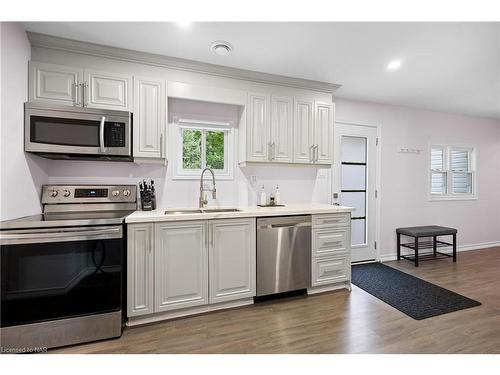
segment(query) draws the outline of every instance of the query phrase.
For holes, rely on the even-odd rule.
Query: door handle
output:
[[[105,116],[102,116],[100,122],[100,127],[99,132],[100,138],[99,142],[100,146],[100,151],[101,153],[105,153],[106,152],[106,148],[104,142],[104,129],[106,118]]]

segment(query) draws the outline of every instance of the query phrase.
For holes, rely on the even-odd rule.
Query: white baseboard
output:
[[[462,245],[457,247],[457,252],[476,250],[494,247],[500,247],[500,241],[494,241],[492,242],[488,242],[476,244],[468,245]],[[397,259],[397,253],[393,253],[391,254],[383,254],[379,256],[379,261],[382,262],[392,261]],[[443,247],[439,248],[439,251],[444,252],[451,252],[453,247]],[[413,255],[413,254],[409,252],[407,253]],[[406,251],[404,254],[407,255]]]

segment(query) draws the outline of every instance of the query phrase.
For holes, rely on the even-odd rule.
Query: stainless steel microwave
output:
[[[132,116],[131,112],[59,106],[50,106],[32,103],[25,103],[25,151],[35,153],[47,158],[58,159],[103,160],[132,160],[131,132]]]

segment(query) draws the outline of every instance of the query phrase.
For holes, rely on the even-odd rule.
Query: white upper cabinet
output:
[[[130,100],[131,100],[132,77],[127,75],[98,71],[87,69],[85,71],[84,94],[85,100],[84,107],[127,111],[131,110]]]
[[[166,109],[167,105],[166,94],[166,82],[161,79],[156,79],[141,77],[135,77],[134,82],[134,102],[133,153],[134,157],[162,159],[166,160]]]
[[[209,270],[210,280],[209,287],[210,303],[226,302],[255,296],[256,288],[256,235],[255,218],[249,219],[239,219],[213,220],[209,221],[210,230],[209,231],[210,240],[209,253]]]
[[[208,251],[206,231],[208,225],[207,221],[188,221],[173,223],[155,223],[155,274],[154,278],[155,312],[165,311],[208,304]]]
[[[333,134],[334,120],[334,113],[333,104],[317,102],[315,104],[315,121],[314,132],[315,156],[314,161],[315,163],[330,164],[332,163]]]
[[[272,95],[271,102],[271,144],[269,149],[271,154],[270,157],[271,161],[278,162],[284,162],[289,163],[293,161],[293,98],[289,97],[278,96]]]
[[[269,161],[270,147],[270,126],[269,103],[269,95],[256,93],[248,93],[247,114],[247,137],[246,141],[247,161]]]
[[[45,102],[58,105],[81,106],[82,101],[81,92],[79,84],[83,76],[83,69],[59,65],[36,62],[29,62],[29,102]]]
[[[300,99],[295,99],[294,108],[295,115],[294,142],[294,157],[293,159],[295,163],[304,163],[309,164],[313,162],[314,134],[314,102]]]

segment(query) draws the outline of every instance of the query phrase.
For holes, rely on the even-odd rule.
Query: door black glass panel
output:
[[[366,244],[366,209],[367,201],[366,197],[367,183],[367,145],[366,138],[362,137],[348,136],[342,136],[342,148],[341,153],[342,157],[341,164],[341,194],[340,198],[341,204],[347,206],[355,208],[355,210],[352,214],[351,223],[351,245],[361,245]]]
[[[30,133],[31,142],[62,145],[90,147],[99,147],[99,133],[100,121],[60,118],[36,116],[31,116],[30,121],[31,132]]]
[[[120,310],[122,297],[123,251],[122,239],[108,239],[104,240],[88,240],[82,241],[7,245],[1,246],[1,326],[3,327],[92,314]]]

